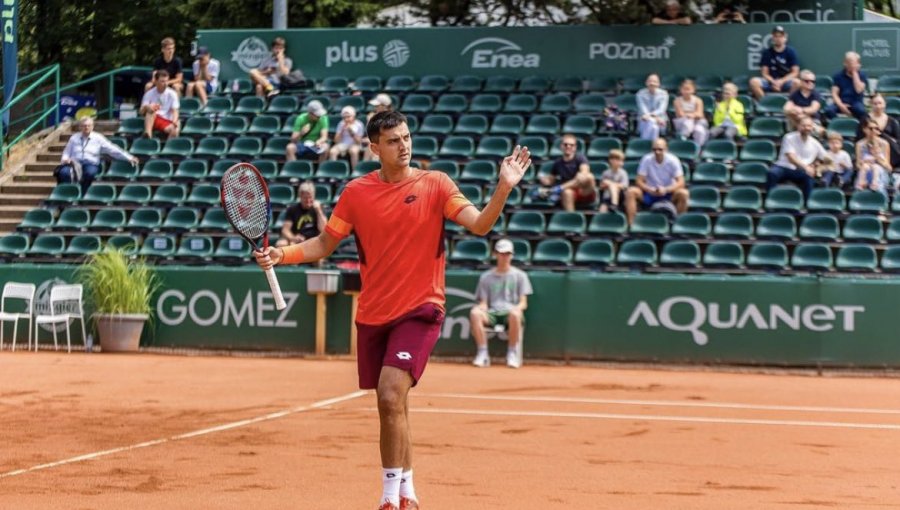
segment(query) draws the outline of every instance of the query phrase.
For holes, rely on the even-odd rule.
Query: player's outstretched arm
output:
[[[520,182],[531,163],[531,157],[527,147],[516,146],[512,154],[502,161],[500,168],[498,184],[490,200],[483,210],[479,211],[473,207],[467,207],[460,212],[456,220],[461,225],[477,235],[484,235],[490,232],[502,211],[508,197],[513,188]]]
[[[281,248],[269,247],[260,251],[254,251],[254,256],[258,264],[265,270],[277,265],[294,264],[313,262],[331,255],[340,241],[324,231],[315,237],[298,244]]]

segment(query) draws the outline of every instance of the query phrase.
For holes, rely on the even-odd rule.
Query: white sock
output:
[[[383,494],[381,503],[389,502],[399,508],[399,494],[403,469],[399,467],[397,468],[383,468]]]
[[[402,473],[399,496],[412,500],[417,501],[413,483],[413,471],[409,470]]]
[[[487,354],[488,352],[488,346],[486,345],[484,346],[479,346],[477,349],[478,354],[483,354],[481,353]]]

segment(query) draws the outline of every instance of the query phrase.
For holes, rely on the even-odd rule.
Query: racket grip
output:
[[[287,307],[278,281],[273,268],[270,268],[264,271],[267,279],[274,298],[277,310],[282,310]]]

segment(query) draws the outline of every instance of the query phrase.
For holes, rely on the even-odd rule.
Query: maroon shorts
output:
[[[413,385],[417,384],[424,371],[431,353],[438,339],[444,318],[444,311],[438,306],[432,303],[427,303],[386,324],[374,326],[357,323],[357,354],[359,385],[361,389],[377,389],[382,367],[387,366],[395,367],[410,373],[413,379]]]

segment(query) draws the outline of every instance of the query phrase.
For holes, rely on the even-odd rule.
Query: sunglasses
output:
[[[803,79],[802,81],[805,83],[815,83],[815,80],[813,79]]]

